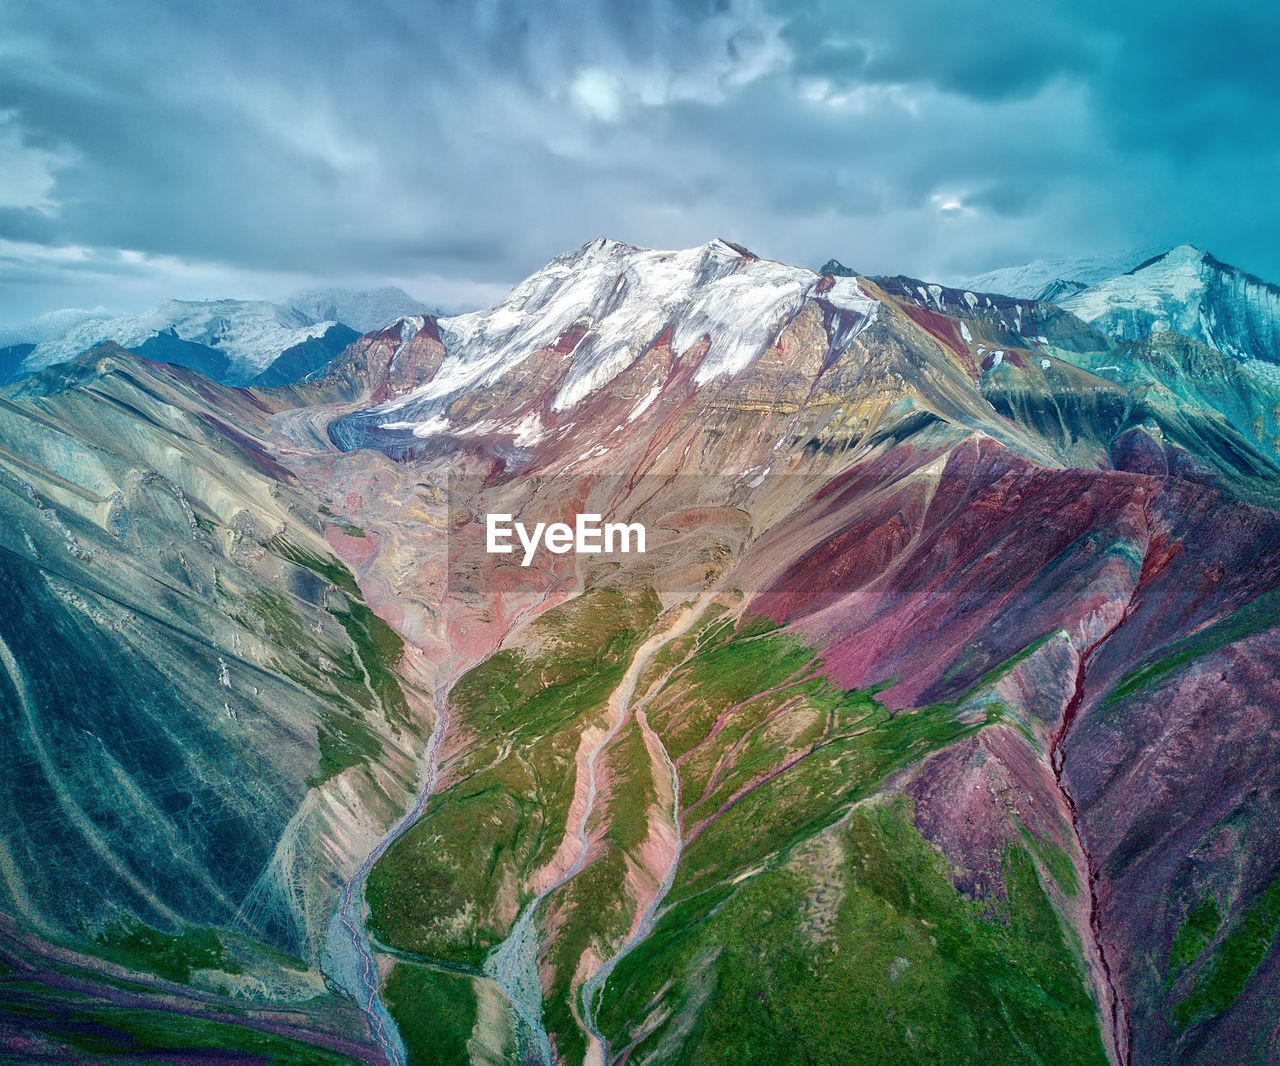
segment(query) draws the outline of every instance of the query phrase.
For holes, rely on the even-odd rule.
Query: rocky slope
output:
[[[880,288],[931,313],[936,313],[956,321],[962,340],[980,356],[1011,348],[1037,350],[1055,348],[1073,352],[1089,352],[1107,348],[1107,340],[1079,318],[1046,300],[1013,298],[995,292],[960,290],[901,276],[875,278]],[[989,365],[996,357],[992,354],[984,360]]]
[[[83,1008],[101,1030],[102,1050],[150,1039],[161,1050],[186,1031],[154,1025],[156,1005],[176,1004],[204,1043],[250,1052],[269,1037],[232,1023],[247,1001],[294,1011],[295,1022],[273,1030],[287,1045],[351,1012],[325,992],[318,959],[340,886],[415,790],[430,704],[421,684],[400,668],[401,639],[369,611],[350,573],[327,545],[322,503],[262,448],[270,410],[251,394],[222,388],[187,370],[147,362],[111,344],[21,382],[0,400],[0,692],[9,755],[0,844],[3,910],[27,931],[5,950],[31,992],[22,1008],[4,996],[4,1031],[28,1034],[29,1051],[60,1059],[83,1050],[57,1020]],[[117,1002],[99,960],[151,974],[158,996]],[[40,940],[79,952],[54,964]],[[136,1025],[111,1022],[112,1005],[133,1009]],[[356,1024],[351,1048],[371,1055]]]

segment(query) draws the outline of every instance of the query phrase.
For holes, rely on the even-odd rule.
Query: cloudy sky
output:
[[[649,247],[683,247],[723,235],[767,256],[814,267],[832,255],[866,273],[904,272],[945,281],[1033,258],[1192,242],[1269,279],[1280,280],[1280,5],[1244,0],[1216,2],[898,0],[894,3],[630,0],[316,0],[292,5],[124,0],[111,3],[0,2],[0,324],[64,306],[140,309],[166,297],[280,297],[304,285],[397,283],[431,304],[485,304],[554,255],[602,234]]]

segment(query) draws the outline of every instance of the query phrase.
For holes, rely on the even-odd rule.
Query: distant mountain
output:
[[[1061,305],[1109,335],[1125,340],[1167,330],[1203,341],[1211,347],[1247,363],[1259,362],[1280,365],[1280,287],[1248,274],[1190,245],[1182,245],[1145,261],[1127,273],[1114,276],[1061,300]]]
[[[332,323],[311,321],[304,313],[265,301],[225,300],[199,301],[170,300],[142,313],[111,316],[94,312],[62,333],[40,340],[25,362],[25,370],[34,370],[65,361],[107,339],[132,351],[159,334],[171,333],[173,338],[223,352],[227,362],[226,380],[239,384],[263,370],[286,348],[324,332]]]
[[[1158,252],[1158,248],[1125,250],[1107,255],[1079,257],[1057,257],[1037,259],[1025,264],[997,269],[968,278],[963,286],[971,290],[1053,302],[1065,296],[1130,269]]]
[[[358,335],[407,314],[419,313],[423,305],[398,289],[387,288],[366,292],[319,290],[299,294],[279,304],[263,300],[169,300],[145,312],[132,314],[66,309],[45,314],[25,325],[0,331],[0,339],[9,345],[32,344],[20,367],[27,372],[66,361],[106,340],[154,359],[193,367],[224,383],[240,385],[255,379],[286,351],[315,338],[324,338],[333,325],[342,324]],[[319,351],[312,346],[312,356],[298,359],[300,366]]]
[[[263,387],[279,386],[294,383],[324,367],[345,348],[360,337],[361,333],[342,323],[334,323],[320,336],[309,338],[284,350],[267,368],[252,381],[253,385]]]
[[[439,313],[438,309],[431,308],[410,296],[397,287],[385,287],[374,290],[362,291],[339,289],[311,290],[298,293],[283,302],[283,307],[314,322],[330,321],[341,323],[362,334],[385,326],[402,316]]]

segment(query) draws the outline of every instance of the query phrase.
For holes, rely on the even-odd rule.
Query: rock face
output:
[[[6,384],[21,375],[23,363],[35,348],[34,344],[29,342],[0,346],[0,385]]]
[[[1169,332],[1118,342],[1064,310],[1035,300],[772,264],[726,242],[662,253],[601,240],[558,258],[486,312],[401,318],[354,341],[315,379],[276,389],[237,391],[108,348],[19,384],[0,405],[8,608],[2,681],[23,786],[7,799],[3,909],[39,933],[75,937],[74,917],[90,915],[89,939],[123,913],[173,934],[197,920],[314,958],[338,888],[410,795],[424,741],[431,793],[351,889],[369,903],[368,976],[390,1015],[368,1007],[377,1042],[428,1061],[685,1062],[1266,1062],[1279,980],[1280,662],[1279,395],[1231,356]],[[547,524],[591,513],[647,529],[644,553],[501,555],[485,550],[486,513]]]
[[[831,258],[816,271],[820,274],[831,274],[835,276],[846,277],[856,276],[857,272],[851,268],[846,266],[836,259]]]

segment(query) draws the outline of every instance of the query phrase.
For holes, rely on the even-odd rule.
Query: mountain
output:
[[[1103,461],[1117,469],[1157,476],[1173,476],[1229,488],[1236,496],[1272,506],[1280,473],[1280,386],[1260,379],[1233,359],[1188,338],[1166,332],[1129,341],[1118,347],[1073,355],[1075,367],[1047,359],[1026,359],[1010,352],[982,380],[983,395],[999,413],[1035,429],[1083,466]],[[1097,449],[1105,442],[1105,457]]]
[[[0,574],[6,575],[0,683],[14,779],[0,852],[0,952],[0,1044],[129,1054],[122,981],[161,1016],[234,1024],[201,1030],[203,1058],[245,1059],[260,1037],[367,1061],[509,1063],[961,1062],[1212,1063],[1266,1058],[1280,994],[1280,446],[1275,389],[1217,350],[1169,332],[1120,341],[1052,304],[893,277],[836,276],[763,260],[726,241],[660,252],[602,239],[555,258],[493,307],[459,316],[404,315],[367,332],[307,379],[264,391],[233,389],[109,346],[11,385],[0,400]],[[561,551],[548,527],[593,516],[628,527],[625,550]],[[510,553],[490,550],[497,515],[547,537]],[[158,1047],[197,1061],[171,1034]]]
[[[295,294],[283,302],[283,307],[313,322],[330,321],[342,323],[362,334],[382,327],[399,317],[432,313],[432,309],[413,298],[397,287],[384,287],[374,290],[362,291],[339,289],[309,290]]]
[[[259,387],[270,387],[290,384],[324,368],[351,343],[360,338],[361,334],[341,323],[335,323],[327,328],[323,334],[308,339],[285,349],[265,370],[253,379],[252,384]]]
[[[431,321],[429,328],[438,331],[444,355],[425,384],[402,397],[333,422],[329,435],[341,446],[378,441],[407,450],[447,427],[439,417],[454,399],[494,383],[537,354],[549,350],[562,357],[547,371],[557,379],[549,407],[558,412],[574,405],[632,367],[661,340],[672,352],[694,349],[706,338],[690,374],[693,387],[738,373],[768,349],[784,325],[811,299],[831,319],[834,338],[847,340],[865,326],[876,305],[849,279],[822,278],[812,272],[760,259],[721,240],[684,252],[655,252],[601,239],[556,259],[520,285],[495,308]],[[540,435],[531,423],[525,437]],[[417,319],[418,331],[429,327]]]
[[[167,301],[143,313],[118,315],[105,311],[60,311],[44,314],[26,325],[5,330],[3,336],[13,343],[33,343],[21,366],[28,372],[69,360],[101,342],[108,340],[152,358],[193,367],[225,383],[244,384],[264,372],[287,350],[299,348],[312,340],[321,341],[325,352],[336,353],[336,337],[325,339],[336,323],[362,333],[406,313],[417,313],[421,305],[398,289],[386,288],[368,292],[321,290],[301,293],[280,304],[247,300]],[[312,345],[291,356],[285,366],[308,365],[302,375],[316,368],[317,347]],[[287,376],[281,369],[269,377]],[[333,317],[340,312],[352,320]]]
[[[967,279],[963,287],[976,291],[1000,293],[1010,296],[1052,302],[1124,272],[1151,258],[1159,249],[1128,250],[1106,255],[1079,257],[1062,257],[1038,259],[1026,264],[993,270]]]
[[[195,1060],[201,1047],[228,1047],[306,1061],[346,1061],[366,1054],[355,1009],[326,992],[318,960],[340,887],[413,795],[421,749],[422,697],[411,680],[393,674],[400,639],[368,610],[351,575],[328,543],[322,502],[267,453],[270,411],[249,393],[224,388],[187,369],[149,362],[110,342],[12,385],[0,402],[0,694],[7,759],[1,834],[4,974],[27,982],[19,1000],[0,989],[0,1033],[42,1033],[20,1058],[46,1047],[54,1061],[74,1057],[59,1041],[78,1026],[99,1033],[92,1053],[171,1047],[176,1032]],[[115,976],[121,966],[140,972],[125,994]],[[243,1029],[246,996],[266,1012]]]
[[[1006,1049],[1010,1014],[1037,1020],[1016,1030],[1030,1061],[1213,1061],[1259,1038],[1257,1005],[1276,994],[1280,959],[1255,955],[1222,995],[1228,965],[1275,894],[1272,745],[1234,764],[1220,738],[1256,736],[1255,715],[1274,716],[1279,527],[1273,398],[1216,353],[1169,336],[1120,346],[1059,309],[888,279],[836,279],[760,261],[720,243],[672,254],[599,241],[551,262],[494,309],[455,319],[409,320],[362,342],[372,382],[403,374],[372,406],[329,421],[328,438],[355,456],[378,448],[421,484],[450,476],[447,554],[428,565],[451,647],[467,658],[448,690],[454,733],[425,814],[372,868],[367,889],[375,938],[401,958],[482,967],[485,978],[463,979],[398,961],[385,981],[386,1002],[407,1040],[439,1048],[418,1003],[452,1001],[469,1017],[496,982],[515,1012],[507,1036],[541,1058],[736,1061],[782,1045],[871,1062],[864,1038],[891,1012],[930,1062],[960,1041],[976,1057],[985,1017]],[[541,562],[533,577],[482,552],[472,516],[500,511],[548,521],[588,509],[663,531],[640,565]],[[426,553],[398,516],[440,498],[422,490],[396,500],[362,491],[356,521],[397,545],[393,573]],[[981,356],[960,328],[1003,329],[1028,343]],[[989,957],[1014,984],[986,984],[960,958]],[[1217,848],[1223,825],[1240,822],[1243,867]],[[1032,320],[1062,331],[1080,350],[1028,340]],[[1006,914],[993,926],[963,922],[965,899]],[[1052,1023],[1029,1004],[1049,987],[1064,1006]],[[912,939],[919,922],[946,929],[945,947]],[[966,972],[963,996],[943,976],[954,965]]]
[[[220,300],[198,301],[169,300],[141,314],[111,316],[93,315],[59,334],[39,341],[24,365],[30,371],[66,361],[106,339],[133,350],[160,333],[171,333],[177,339],[221,352],[229,363],[233,378],[243,379],[267,367],[285,348],[322,333],[331,323],[318,323],[299,312],[265,301]]]
[[[925,314],[941,314],[957,322],[961,342],[971,348],[987,368],[997,357],[991,353],[1020,348],[1035,351],[1054,348],[1077,352],[1094,351],[1108,346],[1106,339],[1077,317],[1048,301],[1014,298],[998,294],[956,289],[900,275],[873,279],[879,287],[916,306]]]
[[[846,266],[837,260],[832,258],[818,268],[818,274],[830,274],[840,277],[847,277],[856,276],[856,271]]]
[[[993,271],[968,280],[969,287],[1057,305],[1110,336],[1126,341],[1169,331],[1200,341],[1245,363],[1255,374],[1280,384],[1280,287],[1241,271],[1188,244],[1154,254],[1127,253],[1108,257],[1037,260],[1023,266]]]
[[[1128,272],[1100,282],[1060,301],[1062,306],[1112,336],[1125,340],[1167,330],[1200,340],[1219,351],[1251,364],[1255,361],[1280,366],[1280,287],[1242,272],[1187,244],[1149,259]]]
[[[195,370],[214,380],[221,380],[228,375],[231,364],[225,352],[218,348],[182,339],[177,335],[176,328],[171,327],[153,335],[134,347],[133,353],[154,361],[179,365]]]

